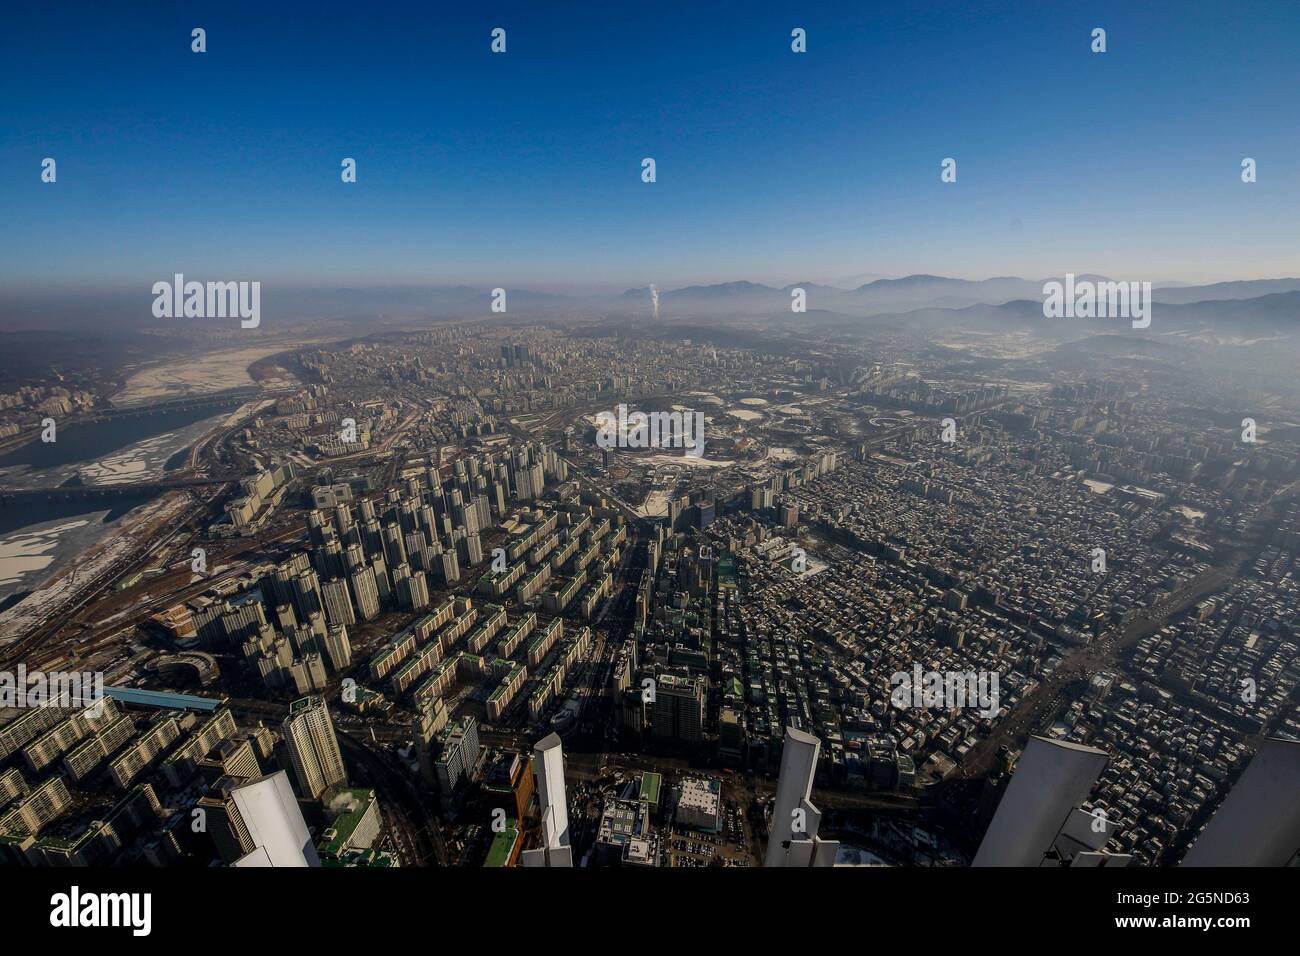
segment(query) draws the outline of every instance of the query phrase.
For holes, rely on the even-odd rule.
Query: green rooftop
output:
[[[354,808],[338,815],[328,828],[334,832],[333,837],[318,844],[318,851],[323,856],[337,857],[346,845],[369,808],[374,798],[374,791],[362,788],[341,789],[329,798],[345,794],[352,797],[356,802]]]
[[[655,806],[659,805],[659,798],[662,781],[661,774],[653,772],[643,772],[641,779],[640,797],[645,801]]]
[[[506,820],[507,826],[495,835],[484,864],[485,867],[502,867],[506,865],[516,843],[520,837],[519,831],[515,826],[515,818],[509,816]]]

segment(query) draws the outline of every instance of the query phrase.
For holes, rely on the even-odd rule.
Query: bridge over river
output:
[[[29,503],[55,501],[82,501],[159,495],[170,490],[211,486],[238,481],[241,476],[236,473],[152,481],[89,485],[63,485],[55,487],[17,488],[0,488],[0,507],[19,507]]]

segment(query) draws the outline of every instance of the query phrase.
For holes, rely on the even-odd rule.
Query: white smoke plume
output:
[[[656,322],[659,318],[659,292],[657,288],[654,284],[650,284],[649,287],[652,303],[653,313],[653,318]]]

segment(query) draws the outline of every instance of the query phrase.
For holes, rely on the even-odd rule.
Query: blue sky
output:
[[[27,4],[7,10],[0,56],[0,285],[130,286],[182,271],[196,278],[246,278],[310,284],[485,282],[555,288],[673,285],[744,278],[778,284],[924,272],[970,277],[1102,272],[1125,278],[1197,281],[1296,274],[1300,214],[1300,4],[1182,3],[474,4],[467,14],[432,4],[155,3]],[[1242,184],[1239,165],[1246,155],[1258,160],[1259,182]],[[208,53],[190,53],[190,28],[207,29]],[[1092,27],[1107,29],[1108,53],[1089,52]],[[357,159],[358,183],[340,183],[341,158]],[[808,30],[808,54],[790,52],[790,30]],[[58,183],[40,183],[40,160],[57,159]],[[958,182],[940,183],[942,158],[957,158]],[[492,55],[489,32],[506,28],[508,53]],[[642,157],[656,158],[658,182],[640,182]]]

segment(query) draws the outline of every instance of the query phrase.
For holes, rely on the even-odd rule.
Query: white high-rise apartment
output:
[[[346,773],[332,722],[324,699],[318,696],[300,698],[291,705],[290,714],[281,727],[301,795],[318,800],[329,788],[346,783]]]

